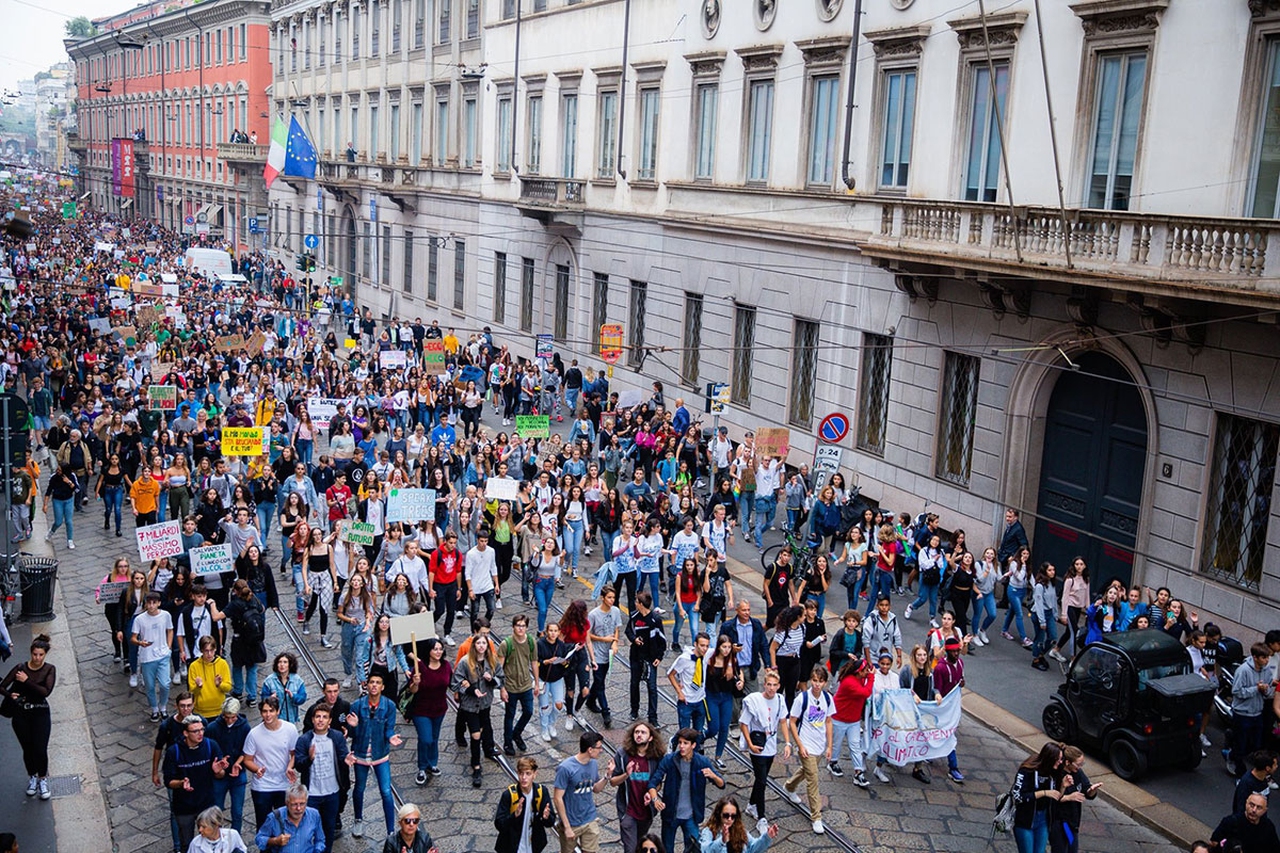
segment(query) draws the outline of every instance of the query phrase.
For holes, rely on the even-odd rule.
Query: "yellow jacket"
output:
[[[188,661],[188,688],[195,698],[195,713],[209,720],[221,714],[222,704],[232,688],[232,679],[229,664],[225,658],[218,656],[210,664],[201,656]],[[218,675],[222,676],[221,684],[216,683]],[[202,682],[202,686],[198,686],[197,679]]]

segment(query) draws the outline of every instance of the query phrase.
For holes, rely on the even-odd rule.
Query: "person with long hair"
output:
[[[102,468],[97,483],[96,493],[104,502],[103,530],[109,530],[112,515],[114,515],[116,533],[117,537],[121,536],[122,511],[124,494],[132,488],[132,483],[122,466],[119,454],[112,453]]]
[[[801,669],[801,654],[806,636],[804,608],[797,606],[787,606],[779,612],[774,624],[774,634],[770,644],[771,665],[778,673],[785,698],[786,708],[790,708],[795,697]]]
[[[1080,621],[1089,604],[1090,581],[1087,564],[1083,556],[1075,556],[1064,580],[1061,604],[1061,613],[1065,614],[1066,628],[1048,655],[1061,663],[1069,660],[1070,655],[1064,656],[1061,651],[1070,644],[1072,656],[1080,644],[1077,640],[1080,628]]]
[[[43,801],[52,798],[48,780],[48,747],[51,731],[51,718],[48,700],[56,685],[56,667],[45,659],[51,647],[49,635],[39,634],[31,641],[29,660],[14,666],[0,684],[0,693],[14,704],[12,723],[14,734],[22,749],[24,766],[29,777],[26,795],[30,797],[38,794]]]
[[[458,696],[458,713],[463,718],[470,735],[470,761],[473,788],[480,788],[483,783],[481,760],[481,750],[495,760],[500,754],[495,747],[490,714],[496,691],[501,691],[503,684],[503,672],[496,648],[487,634],[477,634],[472,637],[470,648],[453,672],[450,687]]]
[[[715,804],[701,832],[700,853],[765,853],[778,833],[777,823],[769,824],[766,830],[757,836],[750,836],[737,799],[731,795],[723,798]]]
[[[295,724],[300,721],[300,705],[306,701],[307,696],[305,684],[298,674],[298,661],[296,656],[289,652],[282,652],[277,654],[272,663],[272,670],[262,683],[259,696],[264,699],[269,696],[276,696],[280,702],[280,718],[286,722]]]
[[[303,635],[310,635],[310,620],[316,611],[320,612],[319,623],[322,647],[331,649],[332,645],[327,636],[329,617],[338,583],[332,543],[338,538],[340,530],[336,528],[327,536],[317,527],[309,530],[309,540],[302,554],[300,568],[303,596],[308,602],[304,612]]]
[[[342,684],[343,690],[351,687],[353,674],[357,673],[356,664],[357,648],[367,642],[368,635],[372,631],[375,612],[374,598],[369,588],[366,576],[357,572],[350,577],[339,600],[337,618],[342,625],[341,654],[345,678]],[[360,672],[360,680],[364,681],[364,673]]]
[[[974,565],[974,635],[980,647],[986,645],[990,642],[986,631],[997,620],[997,606],[995,589],[1001,574],[995,547],[987,547],[983,552],[981,559]]]
[[[418,736],[416,785],[425,785],[428,775],[439,775],[439,742],[442,724],[448,707],[447,697],[454,667],[447,659],[443,642],[437,638],[430,638],[419,642],[425,656],[413,660],[413,674],[406,688],[414,697],[410,703],[408,716],[414,726]]]
[[[526,571],[532,574],[534,599],[536,603],[537,615],[537,630],[540,635],[547,625],[547,615],[564,568],[565,556],[558,550],[555,538],[548,536],[543,540],[541,549],[528,560]]]
[[[409,668],[404,651],[400,646],[393,644],[391,637],[391,616],[384,611],[376,617],[373,628],[369,635],[367,644],[357,648],[357,671],[365,673],[362,680],[367,680],[369,675],[378,674],[383,676],[384,692],[393,703],[398,699],[400,677],[402,673],[408,678]]]
[[[564,730],[572,732],[576,713],[586,701],[590,688],[590,670],[594,657],[594,650],[590,635],[589,616],[586,602],[575,598],[565,610],[559,622],[560,636],[569,648],[566,656],[565,692],[567,707]]]
[[[636,853],[640,838],[648,834],[654,819],[652,799],[649,795],[650,780],[666,753],[665,743],[653,724],[643,721],[635,721],[624,732],[623,741],[614,758],[614,772],[609,781],[617,790],[615,799],[623,853]]]
[[[120,623],[121,600],[118,596],[114,597],[108,595],[104,602],[102,594],[106,584],[128,583],[130,578],[129,561],[127,557],[119,557],[114,561],[112,569],[105,575],[95,591],[95,600],[103,606],[104,614],[108,624],[114,652],[113,663],[120,664],[124,659],[124,644],[117,633],[117,627]]]
[[[1057,591],[1054,582],[1056,570],[1052,563],[1044,562],[1035,574],[1031,612],[1035,633],[1031,666],[1042,671],[1048,671],[1049,665],[1045,659],[1046,653],[1052,650],[1056,655],[1056,625],[1063,620],[1059,613]]]
[[[847,659],[839,668],[836,675],[837,686],[834,697],[835,712],[832,717],[832,751],[827,767],[833,776],[840,777],[844,774],[838,762],[847,743],[854,774],[853,783],[862,788],[870,787],[865,774],[862,729],[866,705],[872,693],[873,685],[872,666],[860,655]]]
[[[721,633],[707,660],[705,685],[706,689],[705,701],[708,719],[707,735],[716,738],[715,763],[719,770],[727,769],[723,757],[734,708],[734,697],[743,695],[746,674],[738,661],[734,645],[737,639]]]
[[[542,740],[549,743],[555,735],[558,714],[565,710],[565,678],[567,670],[567,657],[571,648],[560,636],[560,624],[555,622],[549,622],[541,633],[536,646],[539,676],[542,683],[542,690],[539,696],[539,716]]]
[[[1030,549],[1022,545],[1009,560],[1006,570],[1002,576],[1007,582],[1007,593],[1009,605],[1002,629],[1002,636],[1009,641],[1015,639],[1009,631],[1011,623],[1015,623],[1022,646],[1029,648],[1033,645],[1032,639],[1026,636],[1024,621],[1024,603],[1029,584],[1032,579],[1030,565]]]
[[[1048,843],[1050,809],[1062,796],[1061,788],[1063,759],[1063,746],[1055,742],[1046,742],[1038,754],[1027,759],[1018,768],[1012,789],[1015,808],[1013,832],[1018,853],[1043,853]]]
[[[227,618],[234,630],[231,646],[231,659],[233,684],[232,695],[238,698],[243,697],[247,706],[254,707],[258,690],[258,665],[266,661],[265,636],[265,609],[244,580],[236,580],[232,588],[232,594],[225,611]]]

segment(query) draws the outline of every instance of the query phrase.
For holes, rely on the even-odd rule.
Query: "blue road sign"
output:
[[[260,232],[259,221],[258,217],[250,217],[248,220],[248,231],[252,234],[256,234]]]
[[[376,222],[377,220],[377,199],[371,198],[369,202],[369,216],[371,221]]]
[[[312,250],[316,249],[319,243],[317,235],[309,234],[304,237],[304,244],[307,249]]]
[[[818,436],[822,441],[830,443],[840,443],[847,437],[850,427],[850,422],[847,415],[837,412],[829,415],[822,420],[819,427]]]

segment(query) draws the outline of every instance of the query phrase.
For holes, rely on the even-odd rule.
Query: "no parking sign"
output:
[[[827,415],[821,422],[818,429],[818,437],[821,441],[832,444],[842,443],[847,436],[850,428],[850,421],[848,416],[843,413],[838,412]]]

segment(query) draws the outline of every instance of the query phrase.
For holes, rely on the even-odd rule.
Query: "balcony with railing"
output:
[[[1272,298],[1280,297],[1280,220],[1151,214],[1127,211],[1067,210],[1065,220],[1058,208],[997,205],[936,200],[872,198],[866,201],[879,205],[878,229],[873,214],[870,231],[860,246],[866,255],[888,261],[947,266],[1034,278],[1060,278],[1065,275],[1086,284],[1091,277],[1125,278],[1152,285],[1197,288]]]
[[[219,159],[230,164],[240,166],[265,165],[270,145],[247,143],[218,142],[217,147],[217,155]]]

